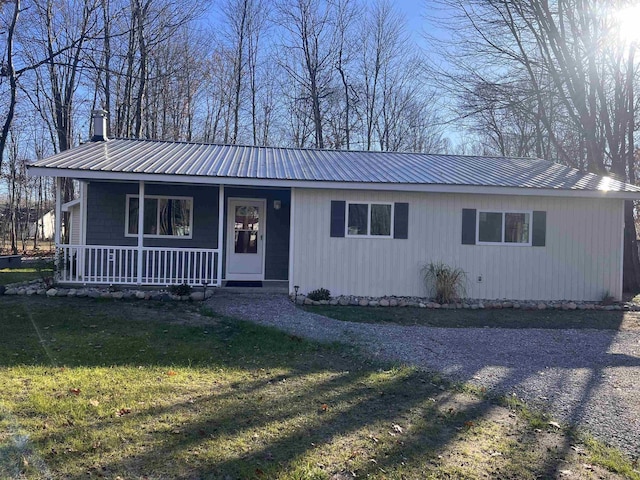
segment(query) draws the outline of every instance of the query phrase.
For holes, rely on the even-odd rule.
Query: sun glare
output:
[[[618,26],[619,34],[620,39],[626,43],[633,43],[640,44],[640,3],[624,7],[616,13],[616,22]]]

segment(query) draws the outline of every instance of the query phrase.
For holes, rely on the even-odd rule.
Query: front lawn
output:
[[[48,259],[39,259],[24,262],[21,268],[10,268],[0,269],[0,285],[4,285],[14,283],[28,281],[53,276],[53,261]]]
[[[515,403],[490,401],[482,393],[449,385],[438,378],[406,367],[371,363],[346,346],[322,346],[273,330],[228,318],[212,316],[197,305],[56,298],[0,297],[0,478],[240,479],[457,478],[550,478],[570,469],[577,478],[639,478],[629,463],[613,451],[602,451],[598,445],[579,445],[572,436]],[[613,474],[596,463],[621,472]]]
[[[301,307],[308,311],[340,320],[346,321],[370,323],[392,323],[402,325],[418,325],[434,327],[463,328],[534,328],[557,329],[582,329],[586,328],[618,330],[623,329],[640,329],[640,312],[578,310],[569,311],[555,310],[541,310],[503,309],[499,310],[443,309],[431,309],[412,307],[380,307],[326,306],[307,306]]]

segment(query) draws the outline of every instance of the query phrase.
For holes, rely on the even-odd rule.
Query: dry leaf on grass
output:
[[[395,432],[399,433],[403,433],[404,429],[400,425],[396,424],[393,424],[392,427]]]

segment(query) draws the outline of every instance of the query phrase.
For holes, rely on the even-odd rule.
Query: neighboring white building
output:
[[[30,238],[37,236],[38,239],[43,240],[53,240],[54,236],[55,228],[55,211],[51,210],[43,215],[35,222],[30,225],[28,234]]]

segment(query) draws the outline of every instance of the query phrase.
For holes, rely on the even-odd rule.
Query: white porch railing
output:
[[[61,283],[104,284],[130,284],[162,286],[184,284],[193,286],[212,285],[221,286],[221,280],[218,276],[218,265],[220,254],[218,249],[198,249],[155,247],[144,247],[139,250],[137,246],[58,245],[57,250],[57,281]],[[139,262],[140,251],[143,261]]]

